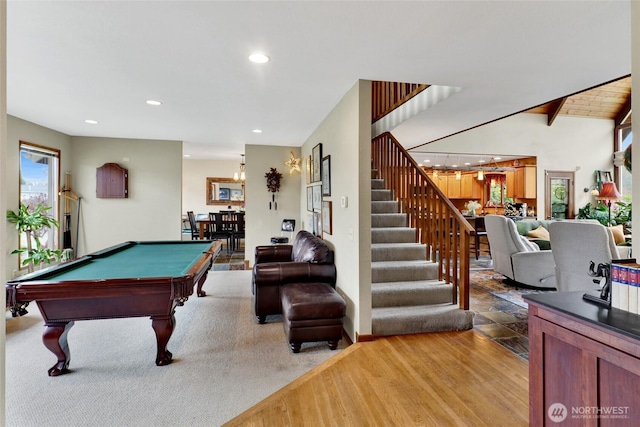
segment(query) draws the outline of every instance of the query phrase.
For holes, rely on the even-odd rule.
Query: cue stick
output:
[[[65,199],[64,223],[63,244],[63,249],[71,249],[73,254],[73,243],[71,237],[71,205],[72,201],[80,201],[78,196],[71,187],[71,172],[65,172],[65,185],[59,193],[59,195]]]

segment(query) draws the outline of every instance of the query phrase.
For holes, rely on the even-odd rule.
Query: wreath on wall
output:
[[[280,181],[283,175],[278,172],[276,168],[270,168],[269,172],[265,174],[267,185],[268,190],[273,193],[279,191],[280,185]]]

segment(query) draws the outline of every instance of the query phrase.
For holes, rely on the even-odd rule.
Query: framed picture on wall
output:
[[[312,164],[311,155],[309,155],[306,159],[306,184],[310,184],[312,179]]]
[[[319,182],[322,180],[321,171],[322,149],[322,145],[323,144],[319,143],[313,147],[312,152],[312,182]]]
[[[314,234],[318,237],[322,238],[322,214],[319,212],[315,212],[313,213],[314,223]]]
[[[230,200],[230,188],[219,188],[219,200]]]
[[[332,201],[322,201],[322,228],[324,232],[330,235],[332,234]]]
[[[312,197],[312,205],[314,212],[315,210],[320,211],[322,207],[321,203],[322,201],[321,187],[320,185],[316,185],[312,187],[311,186],[313,192]]]
[[[313,211],[313,187],[310,186],[306,188],[307,196],[307,211]]]
[[[322,196],[331,196],[331,175],[330,171],[331,167],[330,159],[331,155],[326,155],[322,160],[322,173],[321,171],[322,179]]]
[[[230,189],[230,199],[234,201],[243,201],[244,199],[244,197],[242,189]]]

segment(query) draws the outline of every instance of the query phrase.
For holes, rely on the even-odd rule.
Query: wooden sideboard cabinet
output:
[[[607,308],[581,299],[584,292],[530,294],[525,297],[529,305],[530,426],[640,426],[640,330],[640,316],[621,310]]]
[[[97,169],[96,176],[96,196],[99,198],[128,198],[128,170],[115,163],[107,163]]]

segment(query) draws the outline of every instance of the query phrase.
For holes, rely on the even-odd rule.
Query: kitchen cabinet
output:
[[[506,197],[509,198],[516,198],[515,170],[513,171],[506,171]]]
[[[443,193],[446,197],[447,195],[447,177],[440,174],[436,177],[433,176],[433,174],[429,174],[429,176],[436,185]]]
[[[464,199],[475,200],[481,199],[482,195],[482,191],[483,181],[477,181],[477,174],[472,174],[468,173],[462,175],[461,184],[460,197]]]
[[[518,199],[535,199],[537,196],[537,169],[536,165],[523,165],[515,168],[515,171],[506,171],[506,197]]]
[[[461,197],[461,180],[456,179],[455,175],[447,175],[447,192],[445,193],[449,199],[457,199]]]

